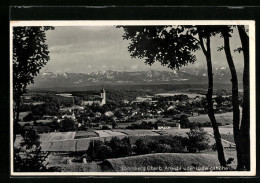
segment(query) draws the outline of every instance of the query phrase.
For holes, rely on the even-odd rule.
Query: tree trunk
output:
[[[204,53],[206,57],[208,73],[208,91],[206,95],[208,106],[208,115],[212,124],[214,134],[214,138],[215,138],[218,155],[218,159],[220,163],[221,166],[226,167],[226,162],[223,147],[221,139],[221,135],[220,135],[216,119],[214,113],[213,103],[212,99],[213,91],[213,80],[212,63],[211,59],[210,40],[210,35],[208,35],[206,39],[207,43],[206,42],[207,51],[204,46],[203,39],[200,33],[199,32],[199,37],[201,46]]]
[[[240,112],[239,107],[238,88],[238,82],[237,75],[235,67],[231,53],[230,48],[229,33],[228,26],[227,29],[223,31],[224,44],[224,48],[227,60],[231,74],[232,80],[231,78],[232,86],[232,96],[233,116],[233,126],[234,140],[236,144],[238,166],[240,166],[241,162],[240,154],[241,156],[240,149],[241,149],[240,142]]]
[[[245,27],[239,24],[238,29],[241,41],[244,58],[244,62],[243,81],[243,92],[242,117],[240,131],[240,135],[241,153],[241,157],[245,161],[240,161],[243,163],[237,168],[240,169],[244,169],[244,168],[249,171],[250,169],[250,111],[250,99],[249,94],[250,96],[249,79],[249,38],[245,30]]]

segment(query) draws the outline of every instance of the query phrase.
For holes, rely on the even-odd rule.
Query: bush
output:
[[[108,126],[104,125],[102,126],[102,130],[109,130],[110,128]]]
[[[211,147],[213,151],[216,151],[217,149],[216,143],[214,143]]]
[[[217,125],[218,126],[223,126],[222,123],[218,122]]]
[[[172,151],[172,147],[170,145],[166,144],[158,144],[156,151],[156,153],[171,153]]]
[[[187,142],[187,138],[185,137],[179,136],[176,136],[172,137],[170,142],[169,144],[172,148],[172,152],[177,153],[183,152],[185,151],[185,147],[187,143],[185,142]]]

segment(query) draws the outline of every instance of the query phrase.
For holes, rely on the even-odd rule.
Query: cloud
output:
[[[156,63],[151,66],[145,64],[143,59],[132,59],[127,49],[129,42],[122,39],[123,31],[122,29],[118,29],[113,26],[100,26],[96,27],[92,26],[86,26],[84,27],[55,27],[55,30],[47,31],[46,35],[50,53],[50,60],[44,68],[45,69],[54,72],[76,72],[85,73],[98,71],[106,69],[117,70],[170,70],[169,68],[161,66],[160,63]],[[222,46],[223,42],[219,36],[211,37],[212,55],[212,61],[214,67],[226,66],[227,64],[224,52],[218,52],[216,47]],[[184,67],[206,67],[205,57],[200,49],[195,54],[197,58],[196,62]],[[231,39],[231,49],[233,50],[241,44],[238,38],[238,34],[235,30],[234,35]],[[232,51],[232,55],[236,64],[241,65],[242,54],[234,53]]]

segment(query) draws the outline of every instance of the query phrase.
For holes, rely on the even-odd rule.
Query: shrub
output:
[[[171,150],[172,152],[177,153],[184,152],[186,144],[187,138],[185,137],[179,136],[176,136],[172,137],[170,142],[169,145],[170,145],[172,149]]]
[[[156,153],[168,153],[172,152],[172,147],[170,145],[166,144],[158,144],[156,151]]]
[[[148,142],[147,146],[150,150],[150,152],[157,152],[158,147],[159,149],[158,144],[159,146],[158,142],[153,140],[153,141]]]
[[[102,126],[102,130],[109,130],[110,128],[108,126],[104,125]]]
[[[216,143],[214,143],[211,147],[213,151],[216,151],[217,149]]]
[[[223,126],[222,123],[218,122],[217,125],[218,126]]]

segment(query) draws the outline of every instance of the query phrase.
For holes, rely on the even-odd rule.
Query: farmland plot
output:
[[[223,124],[221,125],[232,124],[233,120],[233,113],[231,112],[226,112],[228,113],[215,114],[215,115],[217,122]],[[202,114],[198,116],[190,116],[189,118],[190,122],[198,122],[203,123],[210,122],[210,120],[207,114]]]
[[[40,140],[40,141],[45,142],[50,141],[65,140],[70,140],[74,139],[76,132],[53,132],[51,133],[45,133],[41,135]]]

